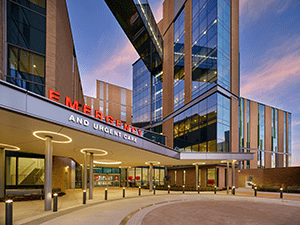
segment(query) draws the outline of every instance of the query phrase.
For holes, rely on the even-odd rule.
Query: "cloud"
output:
[[[287,10],[290,5],[291,5],[292,1],[292,0],[279,1],[273,0],[240,0],[239,11],[242,18],[241,23],[243,23],[243,25],[248,24],[249,21],[252,24],[256,21],[261,17],[265,15],[268,10],[273,13],[280,14]]]
[[[285,90],[287,90],[289,86],[295,84],[295,82],[300,82],[300,37],[294,36],[287,40],[283,43],[269,50],[262,56],[256,56],[262,59],[260,65],[252,72],[243,74],[241,81],[241,95],[245,97],[252,98],[276,94],[281,93]]]
[[[293,122],[292,126],[300,125],[300,121],[296,122]]]
[[[139,57],[131,43],[127,40],[124,40],[122,43],[115,47],[115,49],[111,52],[107,52],[105,57],[101,58],[98,66],[89,74],[84,74],[84,80],[83,84],[84,90],[85,95],[96,96],[96,81],[97,79],[120,86],[130,89],[132,89],[132,65]]]

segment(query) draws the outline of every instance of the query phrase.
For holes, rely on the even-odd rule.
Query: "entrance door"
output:
[[[120,185],[120,175],[118,174],[110,174],[112,175],[108,175],[108,186],[115,187],[119,187]]]

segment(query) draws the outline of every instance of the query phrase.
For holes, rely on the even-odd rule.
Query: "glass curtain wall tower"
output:
[[[163,7],[163,19],[157,24],[163,41],[162,64],[154,67],[147,65],[148,61],[144,60],[142,55],[140,60],[133,64],[133,124],[164,133],[168,137],[167,145],[181,151],[212,152],[239,152],[238,140],[239,136],[239,129],[231,129],[232,123],[238,124],[238,116],[231,120],[231,115],[238,115],[239,84],[238,59],[238,2],[234,2],[232,8],[230,0],[193,0],[183,1],[165,0]],[[145,94],[150,92],[151,99]],[[143,5],[148,5],[145,1]]]
[[[163,115],[163,131],[168,137],[168,145],[180,151],[211,152],[239,152],[238,140],[239,132],[237,128],[231,129],[232,123],[238,124],[238,116],[232,120],[232,115],[238,115],[239,84],[238,61],[238,13],[238,0],[233,3],[228,0],[196,0],[180,1],[166,0],[164,4],[163,18],[161,22],[164,45],[163,70],[164,74]],[[174,79],[171,84],[171,74],[174,74]],[[172,38],[174,43],[169,42]],[[169,133],[170,129],[174,131]]]

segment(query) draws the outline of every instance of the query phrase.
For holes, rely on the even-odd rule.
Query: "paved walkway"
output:
[[[13,203],[14,224],[85,224],[120,224],[124,225],[137,224],[218,224],[226,223],[245,224],[300,224],[300,195],[296,194],[284,194],[284,199],[279,199],[279,193],[270,193],[258,192],[258,197],[253,197],[253,190],[245,189],[240,188],[236,190],[236,196],[226,194],[226,191],[218,192],[216,195],[211,192],[201,192],[199,195],[195,192],[187,192],[183,195],[182,192],[172,192],[169,196],[166,191],[156,191],[156,195],[142,188],[142,196],[138,197],[138,189],[130,188],[126,190],[126,198],[122,198],[122,188],[112,188],[108,189],[108,201],[104,201],[104,188],[100,189],[94,189],[94,200],[88,200],[86,205],[82,204],[82,190],[68,190],[67,195],[58,198],[58,212],[44,212],[44,201],[36,200],[37,201],[17,202]],[[5,203],[0,203],[0,224],[4,224]]]

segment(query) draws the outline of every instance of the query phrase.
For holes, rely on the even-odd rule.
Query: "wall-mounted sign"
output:
[[[94,110],[94,117],[109,124],[123,129],[127,131],[137,135],[142,136],[143,132],[143,131],[129,124],[124,123],[120,120],[114,120],[113,116],[107,115],[105,118],[102,112],[98,110]],[[73,103],[70,97],[66,97],[65,100],[65,105],[69,107],[78,111],[79,111],[79,102],[75,100]],[[60,97],[60,93],[57,92],[51,89],[49,89],[49,99],[58,103],[59,103]],[[81,122],[84,126],[88,126],[88,120],[84,120],[81,118],[75,118],[72,114],[68,121],[72,121],[77,123]],[[104,131],[106,133],[110,133],[108,134],[115,133],[110,131],[113,129],[110,129],[99,124],[94,124],[94,128],[95,130],[95,125],[100,131]],[[91,114],[92,108],[89,106],[84,104],[83,107],[83,113],[84,113],[89,116],[92,116],[92,112]],[[126,139],[131,140],[133,136],[127,135],[125,134],[123,138]]]
[[[123,139],[136,143],[137,143],[137,140],[135,136],[124,133],[123,134],[119,131],[106,126],[102,124],[97,123],[93,123],[93,129],[104,133],[109,134],[113,136],[119,137],[123,137]],[[70,120],[69,121],[82,126],[88,127],[90,124],[89,120],[79,117],[72,115],[71,114],[68,120]]]

